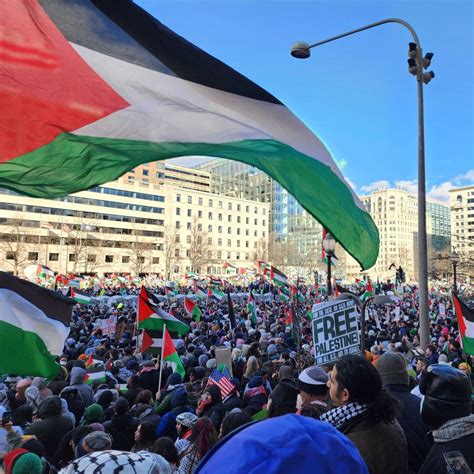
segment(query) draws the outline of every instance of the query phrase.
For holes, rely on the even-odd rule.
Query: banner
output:
[[[225,365],[227,368],[231,378],[233,375],[232,368],[231,353],[231,349],[230,347],[228,348],[216,348],[215,352],[217,369],[218,368],[220,370],[221,365]]]
[[[115,335],[116,327],[116,320],[113,316],[109,318],[100,320],[100,327],[104,336],[109,336],[113,334]]]
[[[346,300],[323,303],[314,305],[312,325],[314,346],[314,352],[316,365],[320,365],[332,363],[340,357],[344,355],[356,353],[360,351],[359,335],[358,321],[359,317],[353,300]]]

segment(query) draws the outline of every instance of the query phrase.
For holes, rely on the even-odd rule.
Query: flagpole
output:
[[[163,329],[163,337],[160,360],[160,364],[159,383],[159,392],[161,389],[162,376],[163,364],[163,357],[165,340],[166,326],[166,324],[164,324]]]

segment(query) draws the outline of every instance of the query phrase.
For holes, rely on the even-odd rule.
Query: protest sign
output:
[[[103,336],[109,336],[113,334],[115,334],[116,328],[116,321],[115,317],[111,317],[107,319],[100,320],[100,325],[102,332]]]
[[[232,368],[231,353],[231,349],[230,347],[228,348],[217,348],[215,351],[217,368],[220,368],[221,365],[225,365],[228,369],[231,376],[232,376]]]
[[[354,300],[348,300],[344,301],[335,301],[313,306],[313,318],[312,323],[314,346],[316,365],[321,365],[333,362],[343,355],[356,353],[360,351],[358,321],[358,315],[356,311]]]

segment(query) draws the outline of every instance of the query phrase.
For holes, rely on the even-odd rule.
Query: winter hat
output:
[[[298,383],[299,389],[303,392],[313,395],[323,395],[327,394],[327,383],[329,378],[327,374],[324,370],[317,366],[313,366],[307,368],[300,373],[298,379]]]
[[[201,354],[200,356],[199,354],[198,360],[199,364],[201,367],[205,367],[207,362],[209,359],[207,355],[205,354]]]
[[[469,379],[463,372],[448,365],[439,364],[435,364],[428,367],[427,371],[422,375],[419,386],[421,394],[424,396],[421,408],[421,416],[422,420],[426,425],[435,430],[450,420],[465,417],[471,415],[471,384]]]
[[[111,449],[112,443],[113,442],[112,438],[109,434],[102,431],[94,431],[83,438],[82,444],[85,451],[87,452],[102,451],[106,450]]]
[[[282,365],[279,370],[279,376],[280,380],[284,379],[285,378],[292,378],[292,369],[290,366],[286,365]]]
[[[438,359],[438,363],[444,365],[452,365],[448,362],[448,358],[447,355],[442,353],[442,354],[439,355]]]
[[[273,405],[280,407],[289,408],[294,408],[296,411],[296,402],[299,391],[297,385],[290,379],[282,379],[276,386],[272,392],[270,396]]]
[[[138,370],[138,365],[139,367],[138,361],[134,359],[131,359],[127,361],[126,368],[131,371],[135,371]]]
[[[129,409],[129,404],[127,399],[123,397],[121,397],[115,402],[114,409],[116,414],[119,415],[124,415]]]
[[[33,453],[27,452],[19,455],[13,463],[12,466],[11,474],[41,474],[43,471],[43,464],[41,459],[37,455]]]
[[[167,384],[168,388],[175,388],[173,387],[182,383],[182,377],[179,373],[175,372],[170,375],[167,380]]]
[[[179,414],[176,418],[176,422],[179,423],[184,426],[190,428],[192,428],[196,422],[198,418],[195,414],[187,412]]]
[[[84,418],[85,424],[88,424],[96,422],[101,422],[103,418],[104,414],[102,406],[97,404],[93,404],[89,406],[85,410],[84,414]]]
[[[396,384],[408,386],[409,378],[404,357],[400,353],[392,352],[387,352],[378,359],[376,367],[382,379],[383,385]]]
[[[206,368],[209,369],[214,369],[218,366],[217,365],[216,359],[209,359],[206,363]]]
[[[257,472],[267,470],[270,461],[272,474],[285,474],[289,472],[289,465],[292,472],[311,472],[315,470],[314,459],[318,459],[318,467],[317,471],[326,474],[337,474],[344,472],[355,474],[368,474],[367,468],[360,454],[354,444],[346,437],[329,424],[307,417],[290,414],[277,417],[240,427],[232,432],[219,443],[203,458],[195,472],[197,474],[213,474],[222,470],[222,466],[226,466],[226,473],[231,474],[239,474],[245,472]],[[235,456],[236,452],[245,452],[245,456]]]
[[[171,474],[171,469],[168,463],[161,456],[143,451],[135,453],[113,450],[99,451],[88,454],[75,460],[60,472],[64,474],[85,474],[91,472],[91,470],[98,469],[103,474],[112,474],[118,472],[122,474],[136,474],[137,472],[151,474]]]
[[[20,456],[25,454],[29,452],[26,449],[22,448],[18,448],[10,451],[6,454],[3,460],[3,464],[6,472],[6,474],[11,474],[12,472],[13,464],[14,464],[16,460],[18,460]]]

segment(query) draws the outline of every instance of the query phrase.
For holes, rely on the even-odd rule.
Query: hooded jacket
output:
[[[219,432],[221,424],[225,414],[224,404],[223,406],[222,399],[220,389],[217,385],[209,385],[205,391],[211,395],[212,399],[211,403],[205,407],[202,416],[209,417],[212,421],[217,432]]]
[[[93,392],[92,387],[84,383],[86,372],[84,368],[78,367],[74,367],[71,371],[71,382],[70,386],[77,389],[86,407],[94,403]]]
[[[111,421],[106,422],[103,424],[105,431],[113,437],[112,449],[130,451],[134,444],[134,434],[139,424],[139,420],[127,412],[125,413],[120,413],[113,416]]]
[[[38,409],[38,415],[41,420],[35,422],[26,429],[25,434],[30,435],[34,435],[43,443],[46,453],[46,460],[51,460],[60,441],[67,432],[73,429],[73,424],[70,418],[62,415],[62,404],[61,399],[57,396],[51,396],[42,401]]]
[[[178,389],[172,393],[172,405],[173,409],[162,417],[156,432],[158,437],[168,437],[175,440],[177,436],[176,425],[176,418],[179,414],[192,411],[188,405],[188,395],[185,389]]]
[[[196,474],[213,474],[225,470],[226,474],[238,474],[242,473],[255,474],[266,472],[274,474],[301,473],[311,473],[338,474],[342,473],[359,474],[368,474],[367,467],[354,444],[329,424],[309,418],[295,415],[286,415],[243,426],[229,434],[208,453],[199,464]]]

